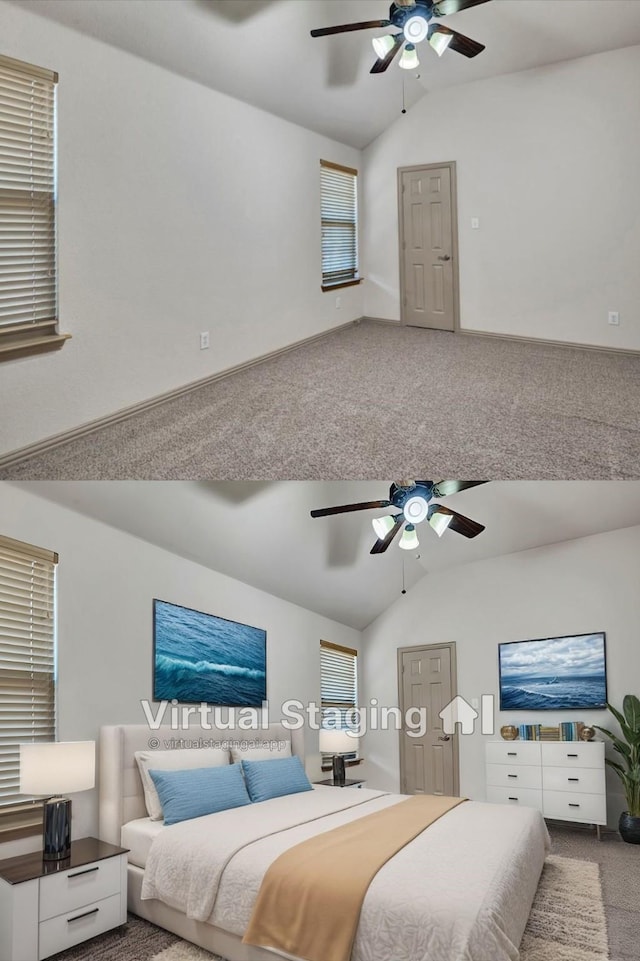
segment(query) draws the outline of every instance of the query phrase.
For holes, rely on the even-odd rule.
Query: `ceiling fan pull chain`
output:
[[[403,73],[402,78],[402,107],[401,112],[403,115],[406,114],[405,97],[405,77]]]

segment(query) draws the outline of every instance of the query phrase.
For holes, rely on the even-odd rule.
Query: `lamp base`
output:
[[[66,798],[54,797],[44,801],[43,808],[43,859],[57,861],[70,857],[71,830],[71,800]]]
[[[344,757],[335,754],[332,759],[333,779],[334,785],[344,786],[345,782],[345,764]]]

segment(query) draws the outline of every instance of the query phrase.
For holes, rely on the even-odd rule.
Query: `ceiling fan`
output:
[[[441,498],[488,482],[484,481],[460,481],[448,480],[435,482],[424,480],[392,483],[388,499],[311,510],[311,517],[320,517],[356,511],[392,507],[397,513],[374,518],[371,523],[378,538],[369,553],[376,554],[385,552],[399,532],[405,528],[398,546],[409,551],[420,546],[414,526],[426,520],[440,537],[448,528],[468,538],[474,538],[484,530],[484,526],[438,503],[433,502],[433,498]]]
[[[440,57],[448,48],[469,58],[475,57],[485,49],[484,45],[467,37],[462,34],[443,25],[431,23],[433,18],[440,18],[486,2],[489,0],[396,0],[391,5],[388,19],[367,21],[310,30],[312,38],[372,28],[392,27],[399,32],[374,38],[372,43],[378,58],[371,69],[371,73],[385,72],[403,45],[404,50],[398,65],[405,69],[415,69],[419,64],[415,45],[426,39]]]

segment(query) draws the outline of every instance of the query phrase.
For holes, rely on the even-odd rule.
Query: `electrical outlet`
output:
[[[208,349],[210,345],[209,342],[209,332],[205,331],[200,333],[200,350]]]
[[[608,321],[609,325],[620,326],[620,317],[619,312],[615,311],[608,311]]]
[[[335,308],[337,309],[341,309],[341,297],[337,296],[335,300]]]

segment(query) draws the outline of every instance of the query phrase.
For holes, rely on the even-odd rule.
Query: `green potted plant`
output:
[[[628,809],[620,815],[619,828],[622,839],[630,843],[640,844],[640,701],[637,696],[628,694],[623,698],[623,714],[616,709],[609,703],[607,707],[617,720],[621,728],[622,738],[605,728],[594,725],[600,731],[609,738],[615,751],[620,755],[621,763],[615,760],[606,759],[606,763],[616,772],[622,782]]]

